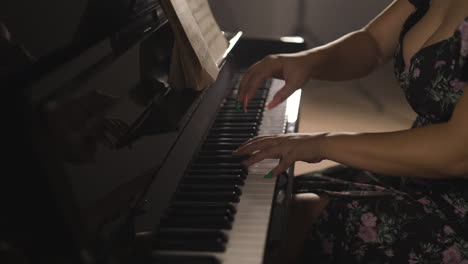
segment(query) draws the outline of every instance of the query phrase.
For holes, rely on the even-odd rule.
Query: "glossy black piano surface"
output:
[[[140,243],[134,239],[136,233],[150,232],[150,250],[143,255],[148,263],[222,263],[224,258],[202,252],[224,252],[232,240],[229,232],[238,218],[237,205],[245,195],[249,171],[241,166],[239,158],[230,156],[230,151],[246,140],[258,134],[264,118],[264,106],[269,94],[270,81],[261,87],[250,104],[248,113],[243,113],[235,108],[234,99],[241,72],[256,58],[249,55],[249,47],[258,47],[258,43],[272,47],[280,53],[303,49],[303,45],[283,45],[278,41],[241,39],[225,62],[216,82],[202,92],[196,92],[190,89],[176,90],[166,84],[172,44],[172,31],[156,1],[132,1],[140,8],[131,15],[115,14],[126,18],[112,20],[108,27],[113,29],[85,34],[89,20],[81,22],[79,41],[57,46],[39,56],[27,66],[13,72],[8,78],[7,98],[9,98],[5,152],[9,154],[5,171],[11,171],[13,176],[4,178],[6,201],[0,241],[9,248],[6,253],[13,256],[16,249],[35,263],[61,263],[68,261],[79,263],[125,263],[134,245]],[[96,17],[96,5],[91,5],[82,17],[87,19]],[[279,187],[286,191],[286,179],[279,178],[274,200]],[[200,253],[166,254],[168,250]],[[258,57],[266,55],[256,51]],[[123,6],[129,3],[121,1]],[[294,129],[296,124],[289,124]]]

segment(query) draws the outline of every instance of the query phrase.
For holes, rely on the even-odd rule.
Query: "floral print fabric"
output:
[[[327,197],[330,201],[311,231],[305,244],[303,255],[304,263],[425,263],[468,264],[468,179],[431,179],[382,176],[341,165],[295,177],[295,193],[312,192]],[[402,54],[402,40],[408,30],[424,16],[430,4],[429,0],[409,0],[418,8],[407,20],[401,32],[399,45],[395,53],[395,73],[410,105],[418,115],[412,127],[429,125],[448,121],[468,82],[468,19],[463,20],[449,39],[437,42],[422,49],[415,54],[406,66]]]
[[[322,214],[306,240],[303,255],[304,263],[454,263],[468,264],[468,237],[467,230],[468,196],[465,179],[444,180],[409,180],[402,182],[396,177],[386,177],[344,166],[336,166],[324,170],[295,177],[295,193],[312,192],[330,198],[330,203]]]

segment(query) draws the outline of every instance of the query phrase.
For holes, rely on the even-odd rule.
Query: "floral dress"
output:
[[[323,170],[297,176],[295,180],[295,193],[313,192],[326,197],[331,201],[307,236],[303,252],[303,263],[433,263],[468,264],[468,180],[463,178],[431,179],[383,176],[341,165]],[[413,126],[417,127],[448,121],[468,81],[468,18],[461,23],[451,37],[421,49],[411,59],[409,64],[405,65],[402,54],[402,40],[408,30],[424,16],[429,7],[430,0],[409,0],[417,9],[406,21],[401,32],[399,45],[395,53],[395,74],[405,92],[408,102],[418,115]]]

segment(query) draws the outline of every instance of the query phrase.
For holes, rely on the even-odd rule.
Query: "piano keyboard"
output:
[[[262,177],[278,164],[278,160],[265,160],[245,169],[240,164],[242,158],[232,156],[231,152],[248,139],[258,135],[285,133],[286,123],[286,101],[271,110],[265,111],[266,104],[283,85],[283,81],[273,79],[257,90],[256,94],[249,103],[247,113],[236,109],[235,104],[238,84],[224,100],[213,124],[181,180],[169,206],[162,219],[155,238],[153,255],[156,263],[169,264],[191,263],[256,264],[263,263],[269,225],[275,191],[276,179],[266,179]]]

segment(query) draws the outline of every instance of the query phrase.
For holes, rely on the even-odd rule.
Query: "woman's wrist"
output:
[[[318,153],[321,158],[321,160],[326,160],[330,159],[328,152],[329,148],[327,145],[328,145],[331,143],[328,141],[332,140],[329,135],[332,133],[326,132],[328,133],[324,133],[318,137],[317,145],[317,149]]]
[[[326,147],[324,146],[326,137],[329,133],[313,133],[309,134],[301,134],[303,135],[298,134],[303,139],[296,143],[295,148],[297,152],[296,157],[296,161],[302,161],[310,163],[316,163],[321,161],[325,159],[325,155]]]
[[[306,51],[305,50],[305,55],[304,55],[306,63],[305,64],[308,70],[308,79],[320,79],[320,77],[325,67],[322,67],[325,65],[326,57],[326,52],[325,50],[317,49],[311,49]]]

